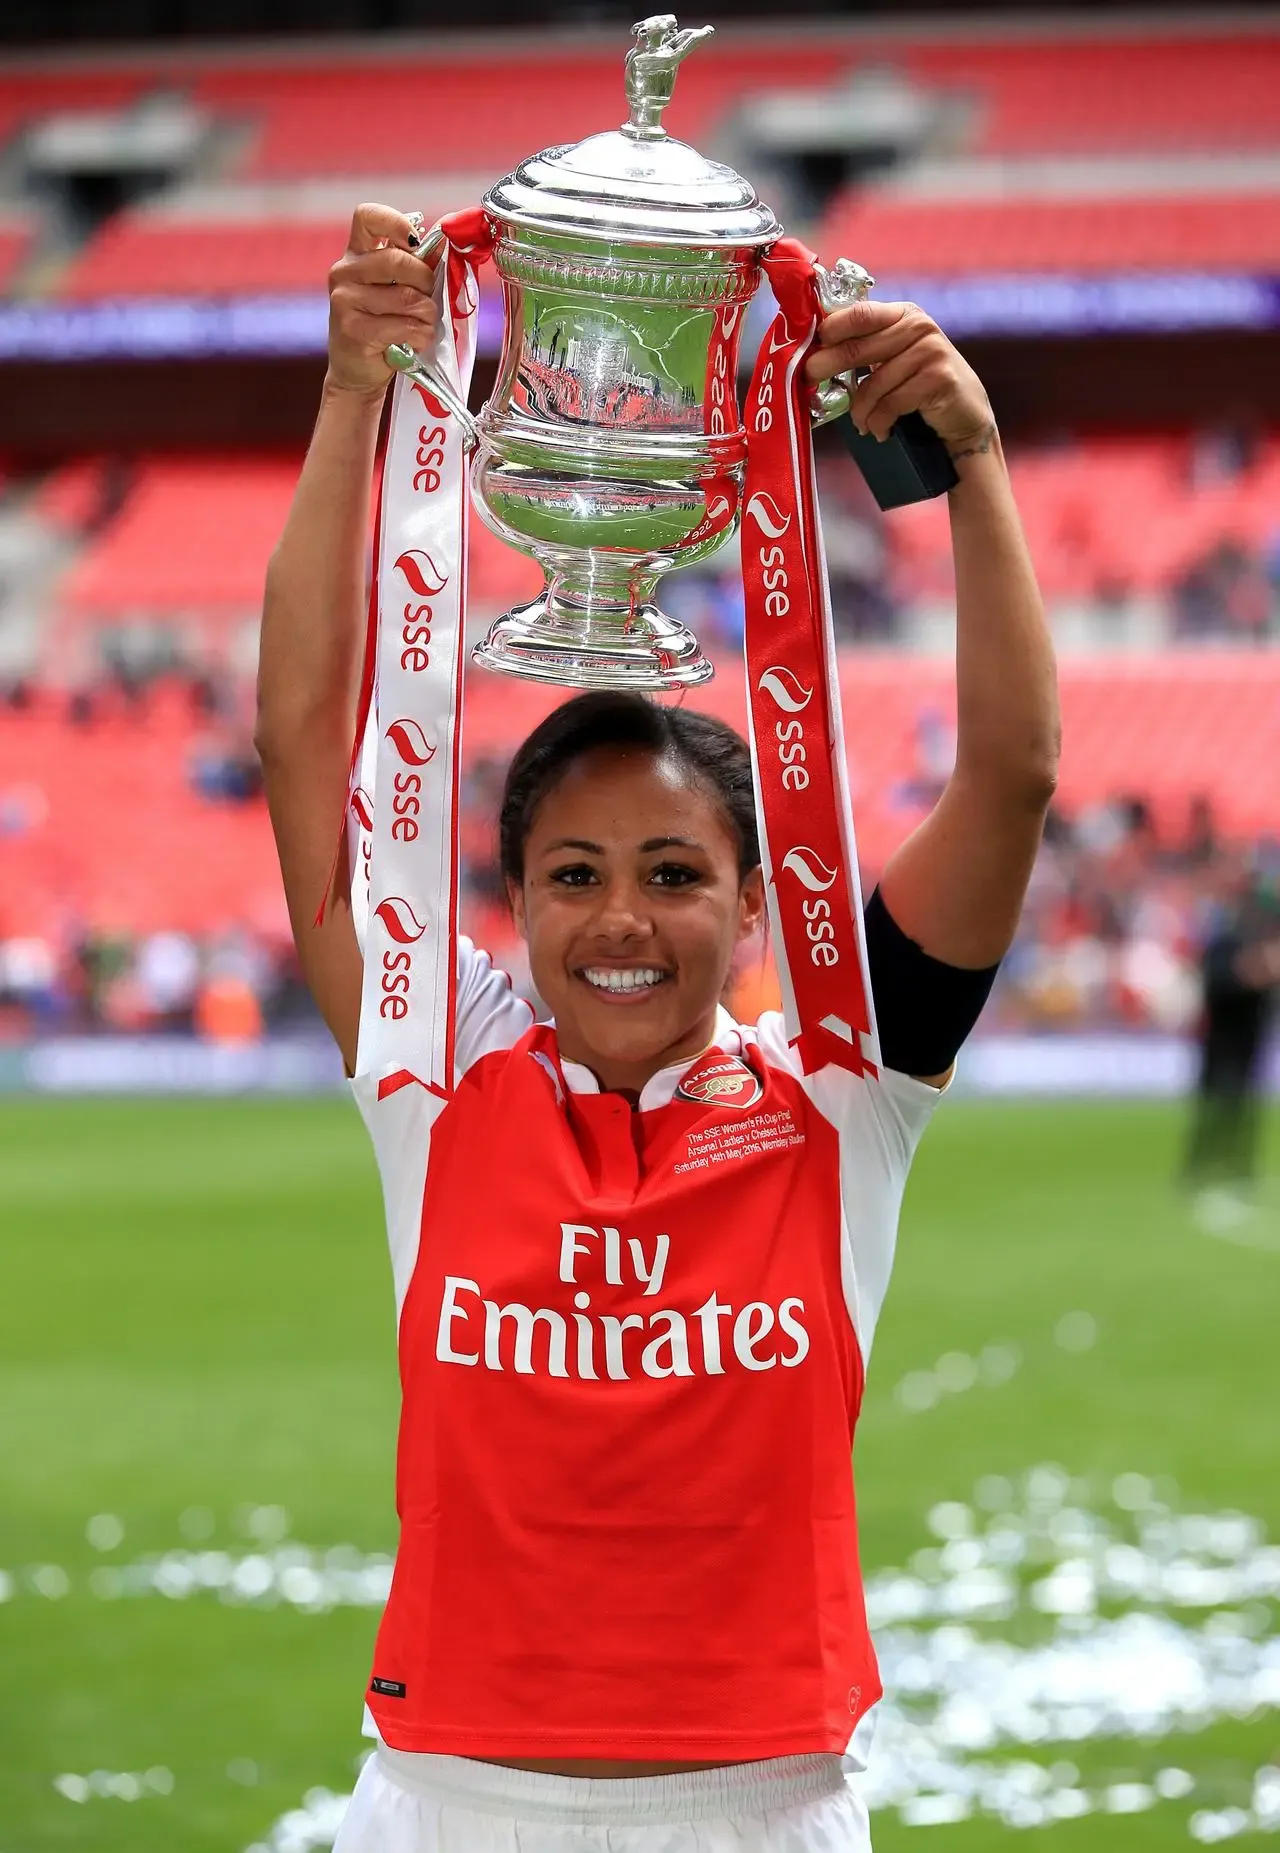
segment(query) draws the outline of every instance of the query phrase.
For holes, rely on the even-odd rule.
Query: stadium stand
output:
[[[196,456],[145,460],[137,466],[132,486],[115,515],[100,528],[57,589],[58,610],[82,626],[107,620],[197,617],[224,625],[259,610],[266,563],[283,526],[301,462],[299,457]],[[498,606],[532,596],[541,580],[538,570],[473,519],[469,559],[473,600],[480,606]],[[73,465],[48,480],[36,501],[47,518],[65,521],[81,514],[95,492],[91,466]]]
[[[1236,543],[1267,551],[1280,543],[1280,436],[1258,437],[1236,469],[1227,461],[1218,475],[1211,435],[1200,441],[1185,434],[1090,439],[1013,453],[1011,472],[1043,589],[1049,599],[1172,590],[1181,575],[1219,543]],[[951,595],[950,543],[946,507],[930,502],[898,511],[886,527],[899,597]]]
[[[1168,627],[1174,630],[1174,593],[1183,577],[1217,547],[1235,544],[1269,560],[1280,546],[1280,434],[1250,440],[1247,457],[1219,462],[1213,433],[1200,440],[1183,435],[1091,439],[1015,451],[1011,466],[1024,520],[1048,600],[1111,599],[1142,593],[1162,597]],[[133,468],[131,485],[58,586],[58,607],[81,624],[132,615],[247,614],[257,609],[266,562],[284,519],[300,459],[236,455],[145,459]],[[899,606],[953,595],[946,505],[934,501],[899,511],[883,525],[890,589]],[[537,568],[473,521],[471,557],[472,600],[487,611],[532,595],[539,582]],[[48,478],[34,499],[35,510],[61,527],[81,526],[101,498],[100,463],[80,463]]]
[[[95,615],[245,612],[259,607],[266,561],[282,527],[297,474],[298,459],[200,457],[143,464],[121,513],[77,563],[60,593],[66,608],[87,618]]]
[[[973,148],[982,153],[1165,150],[1245,149],[1275,146],[1277,129],[1274,99],[1280,74],[1280,46],[1270,32],[1196,31],[1174,25],[1165,35],[1148,29],[1094,35],[1087,27],[1071,38],[1043,34],[995,43],[916,45],[904,53],[882,48],[921,81],[966,93],[973,98],[977,120]]]
[[[52,110],[122,107],[163,90],[185,96],[221,126],[215,170],[229,189],[274,183],[275,205],[229,206],[222,218],[186,217],[179,196],[163,216],[137,211],[108,223],[65,273],[60,292],[79,300],[121,295],[317,289],[346,218],[301,224],[277,189],[329,177],[357,183],[362,175],[493,175],[563,135],[565,92],[583,100],[574,133],[612,125],[621,103],[613,41],[540,38],[516,54],[490,57],[465,41],[440,40],[429,53],[409,46],[400,58],[320,52],[150,60],[133,70],[33,72],[0,86],[0,143]],[[1275,149],[1280,138],[1273,100],[1280,91],[1280,50],[1273,36],[1174,27],[1164,36],[896,39],[823,28],[785,38],[748,28],[684,70],[668,117],[673,131],[709,148],[749,115],[754,96],[832,92],[856,73],[894,70],[950,109],[953,151],[979,160],[1040,154],[1187,156]],[[1119,267],[1257,267],[1280,248],[1280,184],[1246,194],[1194,188],[1184,196],[1150,197],[1140,183],[1128,198],[1042,200],[1036,197],[929,200],[895,192],[838,201],[827,219],[822,248],[857,248],[878,268],[941,275],[982,268],[1088,271]]]
[[[85,250],[60,280],[59,294],[70,299],[85,300],[131,295],[232,297],[251,292],[313,292],[322,287],[329,267],[345,248],[350,218],[309,222],[285,220],[191,220],[153,212],[140,212],[116,217]]]
[[[829,89],[856,67],[892,66],[970,106],[973,149],[984,152],[1268,147],[1276,141],[1275,97],[1280,86],[1280,47],[1260,35],[1172,30],[1167,38],[1114,36],[1076,41],[1041,35],[1027,41],[908,42],[889,35],[841,34],[818,28],[783,37],[740,29],[713,59],[689,61],[668,117],[674,132],[701,145],[722,128],[725,115],[756,91],[803,87]],[[514,56],[493,58],[444,46],[428,60],[293,65],[209,72],[196,78],[192,91],[200,101],[257,125],[239,169],[247,177],[409,171],[414,165],[503,167],[564,135],[564,94],[595,102],[602,128],[613,125],[618,69],[613,48],[583,51],[543,41]],[[536,82],[538,65],[552,66],[554,84]]]
[[[940,277],[987,272],[1045,272],[1075,276],[1137,269],[1272,272],[1280,268],[1280,170],[1274,192],[1238,194],[1205,192],[1179,197],[1153,196],[1072,198],[1033,196],[1027,198],[919,200],[897,194],[848,193],[834,203],[818,238],[822,252],[834,254],[848,250],[869,253],[881,275]]]
[[[78,935],[246,932],[286,960],[284,911],[250,741],[252,637],[266,562],[285,515],[300,458],[267,452],[74,458],[38,481],[17,468],[0,489],[0,938],[42,932],[65,965]],[[407,41],[397,57],[363,45],[169,52],[111,63],[29,61],[0,80],[0,292],[78,305],[128,297],[319,296],[357,199],[372,194],[449,210],[533,149],[616,123],[623,111],[615,32],[486,47],[476,38]],[[828,97],[879,71],[919,87],[935,116],[928,147],[830,200],[808,233],[825,256],[851,251],[884,277],[955,279],[1003,273],[1089,278],[1138,271],[1280,275],[1280,35],[1227,22],[1136,29],[1107,19],[1101,26],[914,31],[741,26],[683,69],[668,126],[714,155],[749,143],[754,100]],[[1198,804],[1226,858],[1278,834],[1274,768],[1280,763],[1280,652],[1255,647],[1280,634],[1280,439],[1229,404],[1219,429],[1050,433],[1010,449],[1018,500],[1060,640],[1095,654],[1063,657],[1062,835],[1046,854],[1044,881],[1063,901],[1027,915],[1038,952],[1142,918],[1145,896],[1177,881],[1166,936],[1187,974],[1218,864],[1177,858]],[[871,876],[937,795],[953,744],[950,544],[945,504],[924,504],[880,521],[857,485],[832,475],[822,486],[841,617],[867,587],[880,625],[846,621],[842,684],[860,849]],[[29,215],[19,184],[22,134],[57,111],[122,111],[163,95],[187,100],[202,127],[197,154],[169,186],[112,214],[76,248],[85,222],[67,214],[53,233]],[[504,925],[488,831],[501,764],[557,693],[475,673],[470,682],[463,837],[468,917],[501,947]],[[687,615],[723,665],[704,705],[742,722],[733,580],[706,577]],[[537,590],[539,570],[472,522],[471,589],[475,624]],[[1114,1001],[1072,1006],[1062,1020],[1111,1022]],[[1141,879],[1124,860],[1125,831],[1145,839]],[[1082,887],[1092,893],[1093,924],[1067,919]]]
[[[0,223],[0,294],[4,293],[29,253],[32,242],[32,230],[29,225]]]
[[[202,796],[193,775],[203,725],[188,685],[163,678],[136,700],[105,692],[88,710],[48,693],[5,713],[0,731],[0,817],[5,841],[6,893],[0,931],[54,931],[69,912],[138,933],[169,925],[202,932],[248,923],[273,932],[281,927],[279,889],[265,813],[260,802],[229,803]],[[1142,798],[1160,832],[1175,836],[1193,799],[1210,788],[1219,827],[1247,839],[1273,826],[1275,802],[1265,770],[1280,763],[1280,654],[1246,661],[1230,654],[1198,653],[1109,664],[1067,661],[1062,676],[1066,744],[1059,801],[1068,815],[1110,803],[1118,793]],[[950,667],[927,660],[868,653],[844,660],[841,685],[860,849],[867,868],[874,872],[932,801],[936,769],[921,763],[921,737],[936,722],[950,726],[954,705]],[[556,692],[476,674],[470,679],[466,737],[469,763],[504,759],[517,739],[558,699]],[[727,666],[699,703],[742,725],[744,700],[738,676]]]
[[[59,60],[55,67],[34,58],[20,60],[12,58],[0,74],[0,146],[48,115],[62,111],[92,111],[124,108],[139,100],[156,80],[152,60],[105,69],[94,63],[78,69]]]

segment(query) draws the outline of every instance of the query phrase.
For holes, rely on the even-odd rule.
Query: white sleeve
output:
[[[512,1047],[535,1021],[532,1006],[514,992],[509,974],[494,965],[489,954],[475,947],[469,938],[460,935],[458,942],[457,983],[455,1010],[455,1073],[458,1080],[485,1054]]]
[[[901,1206],[909,1169],[920,1140],[936,1106],[950,1085],[940,1088],[881,1065],[877,1078],[856,1075],[833,1064],[805,1077],[795,1051],[787,1043],[782,1014],[770,1011],[761,1017],[756,1034],[767,1062],[798,1077],[819,1112],[835,1127],[839,1139],[842,1277],[847,1305],[866,1368],[892,1270]]]
[[[361,1073],[352,1078],[351,1088],[372,1142],[381,1180],[397,1310],[402,1307],[417,1257],[427,1162],[432,1128],[446,1103],[414,1079]],[[510,979],[464,936],[459,936],[456,1002],[455,1065],[457,1080],[483,1055],[513,1046],[534,1021],[532,1007],[513,992]]]

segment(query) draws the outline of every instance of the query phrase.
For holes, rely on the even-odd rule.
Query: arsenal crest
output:
[[[755,1105],[762,1098],[763,1088],[757,1075],[745,1062],[718,1054],[715,1058],[699,1065],[684,1077],[675,1090],[677,1096],[702,1104],[745,1109]]]

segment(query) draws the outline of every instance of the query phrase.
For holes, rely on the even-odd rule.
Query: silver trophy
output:
[[[679,30],[674,16],[661,14],[638,23],[624,73],[630,119],[619,129],[531,156],[485,194],[483,206],[496,231],[494,260],[504,291],[504,341],[493,394],[473,421],[438,368],[408,348],[389,349],[392,363],[428,384],[457,410],[473,444],[472,491],[481,517],[500,538],[537,559],[547,578],[540,595],[498,618],[474,658],[493,670],[571,687],[681,688],[706,681],[714,672],[693,634],[655,603],[663,574],[708,559],[736,530],[747,446],[735,387],[744,312],[759,286],[762,255],[783,229],[743,176],[670,137],[660,123],[682,61],[713,28]],[[873,279],[845,259],[819,279],[827,308],[864,295]],[[815,423],[834,417],[848,406],[848,381],[836,380],[814,394]]]

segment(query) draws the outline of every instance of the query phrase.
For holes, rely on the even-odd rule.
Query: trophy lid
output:
[[[549,148],[524,160],[484,196],[484,209],[504,221],[550,232],[641,244],[756,246],[774,243],[783,228],[748,181],[731,168],[668,136],[659,119],[672,94],[678,64],[713,28],[678,30],[674,16],[661,14],[632,28],[637,42],[627,56],[625,81],[631,119],[619,129],[596,134],[578,143]]]

